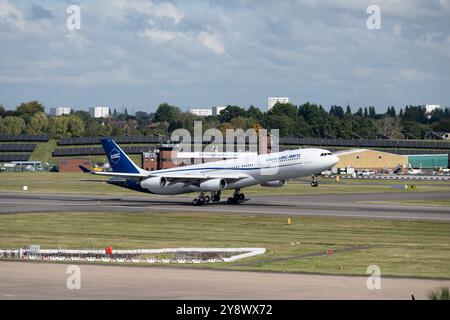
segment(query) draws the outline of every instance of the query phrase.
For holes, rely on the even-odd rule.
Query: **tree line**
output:
[[[245,130],[254,128],[279,129],[282,137],[304,136],[309,137],[317,137],[332,136],[338,138],[350,138],[359,136],[365,138],[374,138],[381,133],[391,138],[402,139],[407,135],[423,139],[425,133],[432,130],[450,132],[450,114],[448,108],[436,109],[427,114],[425,106],[406,106],[397,112],[396,108],[390,105],[384,113],[377,113],[373,106],[361,108],[354,110],[349,106],[345,107],[334,105],[327,112],[322,106],[308,102],[300,105],[277,103],[270,111],[264,112],[253,106],[246,108],[234,105],[229,105],[216,116],[199,117],[167,103],[160,104],[154,113],[139,111],[131,116],[126,109],[121,113],[114,109],[108,118],[98,119],[91,117],[87,111],[75,111],[68,115],[58,116],[49,116],[45,114],[45,107],[36,101],[22,103],[13,111],[5,110],[0,104],[0,134],[51,134],[53,138],[106,135],[104,136],[131,135],[169,135],[174,129],[182,128],[193,131],[194,121],[203,121],[203,131],[212,128],[217,128],[225,133],[226,129],[235,129],[240,128]]]

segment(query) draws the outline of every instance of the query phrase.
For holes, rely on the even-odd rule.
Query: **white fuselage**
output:
[[[272,181],[280,181],[295,178],[309,176],[320,173],[331,168],[338,162],[338,158],[327,150],[307,148],[309,149],[298,149],[263,155],[207,163],[173,168],[155,171],[148,171],[154,176],[159,176],[164,177],[168,175],[181,174],[185,176],[213,175],[218,174],[225,176],[239,175],[244,177],[239,179],[228,179],[225,189],[236,189],[261,184]],[[192,183],[192,181],[181,181],[184,179],[179,179],[161,188],[152,188],[147,191],[157,194],[178,194],[203,191],[199,184]],[[140,184],[144,186],[145,182]]]

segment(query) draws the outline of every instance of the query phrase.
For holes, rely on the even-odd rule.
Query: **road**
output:
[[[429,291],[445,286],[450,286],[450,280],[411,279],[407,278],[381,278],[380,289],[368,290],[366,277],[290,274],[258,272],[205,270],[180,268],[106,266],[80,265],[80,290],[69,290],[66,285],[69,275],[67,271],[68,265],[60,264],[17,262],[0,262],[0,299],[411,299],[411,293],[418,299],[426,299]]]
[[[348,194],[292,195],[260,196],[250,196],[251,200],[240,205],[229,205],[223,202],[199,207],[191,205],[191,197],[158,196],[154,195],[132,196],[81,195],[65,194],[44,194],[21,192],[15,193],[0,193],[0,214],[51,212],[144,212],[150,213],[169,212],[212,212],[236,214],[249,214],[319,216],[344,217],[380,219],[424,220],[439,221],[450,221],[450,206],[408,206],[400,205],[355,203],[358,202],[371,201],[444,199],[449,197],[450,192],[423,192]]]

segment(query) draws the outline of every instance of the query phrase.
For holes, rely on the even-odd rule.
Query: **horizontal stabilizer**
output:
[[[79,168],[85,173],[91,173],[91,170],[81,165],[79,165]]]

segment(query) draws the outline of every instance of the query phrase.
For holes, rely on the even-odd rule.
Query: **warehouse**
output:
[[[425,154],[421,155],[408,155],[408,162],[412,168],[419,169],[439,169],[448,167],[448,154]]]
[[[334,154],[340,158],[339,162],[335,165],[338,169],[350,167],[357,169],[383,169],[387,168],[392,169],[399,167],[408,167],[408,157],[406,156],[383,152],[375,150],[365,149],[352,149],[344,151],[338,152]]]

